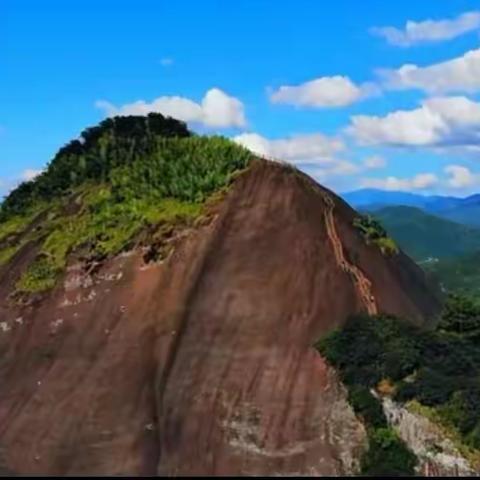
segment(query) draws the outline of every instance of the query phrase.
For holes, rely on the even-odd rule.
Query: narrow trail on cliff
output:
[[[342,243],[337,232],[333,213],[334,207],[334,201],[325,193],[321,193],[326,207],[324,214],[325,222],[327,233],[333,248],[336,261],[340,268],[352,276],[356,290],[369,315],[376,315],[378,311],[375,299],[372,292],[372,286],[370,281],[358,267],[348,262],[344,254]]]

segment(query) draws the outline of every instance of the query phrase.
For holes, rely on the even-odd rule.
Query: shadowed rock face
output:
[[[225,200],[213,211],[209,222],[194,230],[184,231],[168,261],[146,265],[139,249],[106,262],[95,275],[86,275],[81,265],[71,265],[61,285],[52,293],[24,308],[11,306],[5,299],[35,246],[26,247],[0,271],[0,395],[0,464],[12,472],[26,474],[246,474],[346,474],[354,472],[366,443],[366,433],[346,402],[346,394],[335,373],[311,346],[321,335],[343,324],[348,315],[365,310],[365,302],[351,273],[340,267],[326,223],[325,194],[333,199],[333,223],[345,257],[368,281],[372,300],[379,311],[396,314],[422,325],[439,311],[439,303],[427,287],[421,271],[403,254],[387,259],[374,247],[367,246],[351,225],[355,214],[345,203],[307,177],[283,166],[257,161],[235,183]]]

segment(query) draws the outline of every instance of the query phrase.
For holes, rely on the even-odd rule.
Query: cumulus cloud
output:
[[[465,97],[439,97],[425,100],[418,109],[405,111],[401,110],[393,112],[383,117],[361,115],[352,117],[350,126],[346,129],[360,144],[369,145],[381,144],[390,146],[445,147],[460,147],[468,149],[477,149],[480,144],[480,104]]]
[[[434,174],[430,173],[422,173],[410,178],[399,178],[394,176],[390,176],[385,178],[365,178],[361,180],[361,186],[367,188],[375,188],[383,190],[396,191],[402,191],[421,190],[429,188],[436,185],[439,181],[438,177]]]
[[[411,89],[419,89],[427,92],[431,94],[436,94],[452,92],[467,92],[472,93],[480,91],[480,48],[466,52],[463,56],[443,62],[425,67],[420,67],[414,64],[406,64],[396,70],[379,70],[378,73],[385,88],[396,90]]]
[[[0,178],[0,201],[1,197],[7,195],[20,184],[26,181],[30,181],[36,178],[44,170],[38,169],[29,169],[31,168],[23,170],[20,174],[7,178]]]
[[[255,153],[265,156],[298,164],[324,164],[332,162],[335,155],[345,149],[345,145],[340,139],[324,135],[320,133],[301,135],[297,135],[285,138],[272,140],[255,133],[244,133],[233,138],[234,141],[248,148]]]
[[[25,181],[30,181],[36,178],[42,171],[43,170],[35,169],[27,169],[23,171],[21,175],[21,179]]]
[[[453,19],[449,19],[433,20],[429,19],[421,22],[407,21],[403,29],[399,29],[391,26],[383,27],[376,27],[371,30],[372,33],[385,38],[387,42],[395,46],[406,47],[422,43],[436,42],[453,39],[469,32],[480,29],[480,12],[478,11],[464,13]]]
[[[322,166],[318,165],[313,166],[309,165],[303,168],[309,175],[321,182],[325,182],[334,177],[338,178],[341,177],[348,177],[359,173],[362,169],[358,165],[349,161],[341,159],[333,159],[330,163]]]
[[[379,156],[373,156],[356,163],[342,157],[347,153],[345,144],[338,138],[330,137],[320,133],[304,135],[296,135],[285,138],[271,140],[256,133],[244,133],[233,138],[234,141],[258,154],[274,160],[286,161],[296,165],[318,180],[323,182],[333,178],[348,177],[356,175],[369,170],[382,168],[386,166],[386,160]]]
[[[202,124],[208,127],[218,128],[239,127],[245,126],[246,122],[243,103],[235,97],[230,96],[218,88],[211,88],[205,95],[200,103],[194,101],[184,97],[176,96],[163,96],[156,99],[149,103],[143,100],[117,107],[109,102],[102,100],[96,102],[96,107],[101,109],[105,112],[107,116],[124,115],[146,115],[152,112],[159,113],[176,118],[185,122]]]
[[[303,107],[315,107],[317,108],[346,106],[356,102],[365,97],[374,94],[376,91],[374,86],[366,84],[359,87],[346,76],[334,76],[332,77],[321,77],[296,86],[282,86],[270,95],[271,102],[277,104],[288,104]]]
[[[444,170],[449,177],[447,181],[447,185],[451,188],[456,189],[463,189],[471,187],[480,186],[480,175],[474,173],[468,168],[464,166],[458,165],[448,165]]]

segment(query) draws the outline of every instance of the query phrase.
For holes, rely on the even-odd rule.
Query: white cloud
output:
[[[397,191],[423,190],[436,185],[439,181],[437,175],[430,173],[422,173],[410,178],[399,178],[394,176],[390,176],[385,178],[365,178],[361,180],[361,186],[367,188],[375,188],[384,190]]]
[[[480,144],[480,104],[463,97],[437,97],[423,101],[420,108],[407,111],[395,111],[383,117],[361,115],[352,117],[350,126],[346,130],[355,137],[360,144],[369,145],[381,144],[395,146],[461,147],[467,149],[477,149]]]
[[[35,179],[42,171],[43,170],[33,169],[27,169],[23,171],[21,175],[21,179],[25,181],[29,181]]]
[[[369,157],[364,160],[363,163],[364,168],[371,170],[384,168],[387,166],[387,162],[383,157],[376,155]]]
[[[329,182],[333,177],[337,180],[355,175],[368,170],[382,168],[386,165],[386,161],[380,156],[371,156],[358,164],[340,157],[346,153],[346,146],[340,139],[319,133],[306,135],[298,135],[272,140],[255,133],[244,133],[233,138],[233,140],[258,154],[274,160],[286,161],[298,166],[307,173],[321,182]]]
[[[226,127],[230,126],[241,127],[246,125],[246,122],[244,114],[244,107],[241,101],[234,97],[228,95],[219,89],[215,88],[208,91],[202,101],[203,121],[206,125],[214,127]]]
[[[453,19],[431,20],[431,19],[420,22],[408,21],[403,29],[399,29],[391,26],[372,29],[372,33],[385,38],[387,42],[395,46],[408,47],[417,44],[431,42],[436,42],[453,39],[464,34],[475,30],[480,29],[480,12],[474,11],[464,13]]]
[[[244,107],[241,101],[234,97],[230,96],[218,88],[211,88],[205,95],[200,104],[194,101],[184,97],[176,96],[164,96],[156,99],[149,103],[141,100],[118,107],[106,101],[102,100],[96,102],[96,107],[104,110],[107,116],[124,115],[146,115],[152,112],[160,113],[187,122],[202,124],[208,127],[226,128],[231,127],[242,127],[246,125],[246,121],[244,111]]]
[[[298,135],[280,139],[271,140],[255,133],[244,133],[233,138],[233,140],[258,154],[298,164],[326,164],[332,162],[335,154],[344,150],[345,146],[342,141],[336,138],[327,136],[320,133],[304,135]]]
[[[38,169],[25,169],[18,175],[12,177],[6,178],[0,178],[0,200],[1,202],[1,197],[9,194],[13,190],[21,183],[26,181],[30,181],[36,178],[44,170]]]
[[[464,166],[456,165],[448,165],[444,170],[449,176],[447,181],[447,185],[451,188],[456,189],[462,189],[471,187],[480,186],[480,175],[472,173],[470,169]]]
[[[340,159],[332,159],[329,164],[321,166],[317,165],[313,166],[309,165],[302,167],[305,172],[316,179],[321,182],[325,182],[329,180],[333,177],[348,177],[356,174],[361,171],[361,167],[349,161]]]
[[[173,58],[165,57],[161,59],[160,60],[160,64],[165,67],[171,66],[174,62]]]
[[[296,86],[282,86],[270,95],[270,99],[272,103],[281,104],[289,104],[304,107],[339,107],[349,105],[365,97],[374,93],[375,88],[371,85],[356,86],[347,76],[335,76],[331,77],[321,77]]]
[[[413,64],[406,64],[396,70],[379,70],[378,73],[382,79],[383,87],[396,90],[411,89],[420,89],[432,94],[446,93],[451,92],[467,92],[472,93],[480,90],[480,48],[466,52],[463,56],[440,63],[425,67],[420,67]]]

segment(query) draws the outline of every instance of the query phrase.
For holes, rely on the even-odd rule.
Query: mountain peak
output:
[[[175,155],[169,156],[170,140],[162,140],[159,155],[176,172],[185,172],[190,181],[177,187],[177,197],[161,197],[156,177],[141,168],[145,159],[136,155],[127,179],[123,169],[108,177],[114,184],[91,183],[22,223],[10,224],[8,237],[20,245],[0,268],[0,302],[2,363],[0,405],[0,445],[8,447],[5,462],[12,472],[62,474],[214,474],[295,472],[325,475],[354,473],[366,441],[364,428],[348,406],[346,394],[335,372],[312,347],[317,338],[344,324],[349,315],[360,312],[396,314],[418,325],[428,325],[436,316],[441,305],[428,286],[421,270],[401,252],[385,255],[374,243],[369,244],[353,223],[359,215],[342,200],[293,167],[252,158],[248,152],[223,139],[173,139]],[[14,288],[40,285],[48,288],[20,303],[8,299]],[[158,193],[138,187],[132,192],[126,187],[146,175]],[[53,283],[45,284],[52,268],[56,269]],[[288,438],[288,445],[278,445],[278,438]],[[25,455],[26,444],[31,451],[36,455]],[[118,193],[123,202],[112,201]]]

